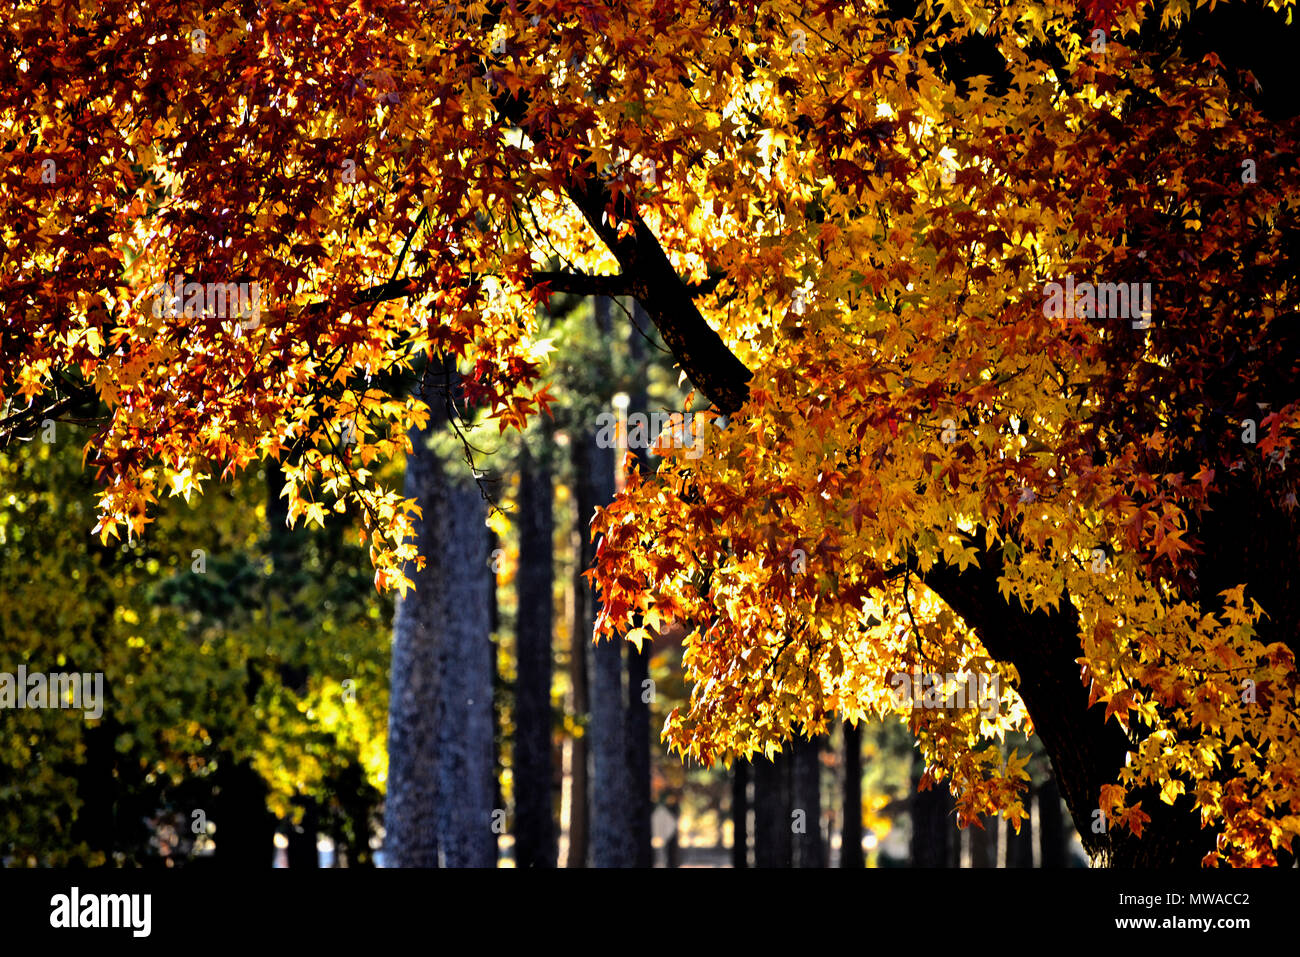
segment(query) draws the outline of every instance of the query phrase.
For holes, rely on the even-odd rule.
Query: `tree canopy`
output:
[[[641,640],[676,622],[686,625],[692,698],[664,727],[673,748],[706,764],[779,747],[792,731],[821,732],[831,716],[897,715],[912,722],[936,779],[952,787],[963,824],[990,812],[1020,820],[1023,759],[994,746],[1011,730],[1042,735],[1069,804],[1090,851],[1117,864],[1163,859],[1272,864],[1300,834],[1296,653],[1300,602],[1295,586],[1297,389],[1295,126],[1189,2],[726,2],[565,0],[494,3],[109,3],[21,3],[7,22],[0,92],[3,441],[69,415],[103,419],[85,453],[101,480],[96,530],[102,541],[143,535],[161,496],[183,494],[270,456],[283,464],[290,517],[322,524],[331,511],[360,507],[378,588],[407,587],[411,505],[374,475],[429,412],[403,385],[421,358],[450,357],[465,371],[466,398],[512,429],[548,408],[541,306],[554,292],[635,296],[710,410],[693,424],[706,453],[669,448],[655,474],[636,474],[595,524],[602,634]],[[912,707],[893,693],[898,675],[996,673],[1005,691],[995,711]],[[1276,0],[1245,9],[1280,30],[1292,7]]]

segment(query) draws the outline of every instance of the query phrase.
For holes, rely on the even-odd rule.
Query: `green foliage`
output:
[[[55,444],[19,443],[0,455],[0,604],[0,670],[103,672],[105,706],[98,720],[64,709],[0,711],[0,855],[20,864],[138,862],[160,852],[144,821],[163,811],[190,823],[194,811],[210,807],[215,776],[221,767],[250,762],[267,784],[269,808],[284,818],[299,814],[304,799],[352,820],[344,805],[377,801],[385,774],[389,598],[374,594],[362,549],[344,541],[345,524],[296,533],[268,528],[265,483],[249,479],[219,488],[190,506],[175,500],[160,516],[159,534],[136,544],[106,547],[87,533],[93,501],[93,476],[80,471],[81,437],[61,424]]]

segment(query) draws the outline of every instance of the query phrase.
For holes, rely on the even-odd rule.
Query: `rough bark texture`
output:
[[[861,731],[858,725],[844,723],[842,727],[844,756],[843,817],[841,837],[840,868],[862,868],[865,864],[862,846],[863,831],[862,827],[861,752]]]
[[[438,469],[434,453],[427,446],[428,435],[440,418],[434,418],[426,431],[411,430],[412,452],[406,459],[405,494],[416,499],[423,513],[415,526],[419,553],[430,558],[422,571],[409,562],[404,571],[416,587],[396,599],[393,632],[388,740],[389,765],[384,823],[386,864],[395,867],[438,867],[437,703],[440,686],[436,637],[446,613],[445,597],[440,593],[437,518],[446,512],[444,490],[435,479]]]
[[[491,583],[485,504],[475,481],[445,466],[428,446],[428,440],[447,420],[442,396],[425,396],[433,413],[424,432],[412,432],[413,452],[407,459],[406,494],[418,500],[423,515],[416,525],[417,544],[427,563],[422,571],[407,567],[416,588],[398,599],[395,616],[389,737],[390,766],[385,821],[387,858],[393,866],[493,867],[496,863],[495,836],[491,829],[493,778],[492,663],[489,656]]]
[[[622,641],[606,638],[592,645],[590,748],[592,772],[591,791],[591,864],[595,867],[631,867],[635,859],[630,826],[631,787],[628,773],[626,718]],[[591,541],[589,525],[596,507],[608,504],[615,494],[615,450],[598,447],[595,422],[582,431],[582,467],[576,479],[580,487],[579,507],[584,527],[584,568],[591,568],[595,558],[595,543]],[[611,330],[609,299],[598,296],[595,301],[595,319],[600,335],[608,336]],[[599,598],[590,584],[584,590],[588,609],[586,635],[593,634]]]
[[[533,457],[524,446],[519,459],[520,491],[518,506],[519,564],[516,580],[518,611],[516,635],[517,674],[515,701],[516,712],[514,754],[515,821],[515,858],[517,867],[555,867],[557,853],[551,788],[552,716],[550,693],[552,676],[553,556],[552,476],[548,460]]]
[[[493,784],[493,730],[491,661],[487,651],[490,640],[489,602],[492,583],[485,502],[477,485],[469,476],[448,478],[443,539],[438,559],[448,613],[438,638],[440,675],[438,744],[440,800],[439,811],[439,849],[442,867],[494,867],[496,863],[496,839],[491,827]]]

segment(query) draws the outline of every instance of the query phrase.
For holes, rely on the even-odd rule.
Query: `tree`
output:
[[[626,647],[628,704],[626,725],[629,796],[629,825],[633,842],[633,864],[639,868],[653,867],[651,772],[651,703],[655,695],[655,686],[650,677],[651,644],[647,642],[637,645],[629,642]],[[632,366],[632,383],[627,405],[629,424],[635,415],[648,416],[647,377],[649,366],[642,358],[643,327],[650,325],[643,311],[633,299],[627,339],[629,356]],[[624,435],[618,448],[634,462],[646,459],[646,450],[628,447],[628,436]],[[620,461],[616,485],[621,492],[625,465]]]
[[[799,816],[794,822],[795,866],[802,868],[826,867],[826,849],[821,830],[821,767],[820,754],[825,742],[824,737],[809,738],[796,738],[792,746],[791,784],[792,806]]]
[[[385,806],[385,855],[394,867],[439,867],[439,836],[438,809],[440,800],[437,708],[440,697],[441,672],[437,636],[440,621],[445,621],[450,609],[437,575],[438,565],[408,570],[416,588],[398,599],[394,614],[388,733],[389,765]],[[447,510],[437,472],[436,454],[430,446],[431,430],[418,430],[411,436],[413,449],[406,459],[406,493],[420,503],[421,519],[416,523],[421,555],[439,555],[438,520]]]
[[[284,464],[291,518],[321,524],[337,500],[362,511],[379,587],[409,587],[411,503],[375,480],[369,466],[407,451],[407,431],[426,411],[382,378],[440,351],[464,363],[467,397],[511,429],[546,407],[534,306],[554,292],[636,296],[711,413],[681,422],[655,475],[637,473],[593,525],[603,636],[686,624],[692,699],[665,728],[674,749],[705,764],[755,753],[841,718],[891,715],[912,725],[934,781],[954,792],[960,823],[998,812],[1015,827],[1025,815],[1026,758],[995,743],[1032,723],[1094,861],[1125,865],[1284,862],[1299,831],[1295,660],[1300,594],[1272,570],[1297,562],[1296,470],[1285,468],[1300,422],[1295,321],[1295,131],[1290,104],[1259,96],[1246,76],[1261,15],[1271,40],[1287,29],[1275,11],[1190,13],[1185,2],[1012,2],[740,5],[636,0],[615,5],[559,3],[354,7],[328,19],[276,8],[249,20],[186,3],[139,18],[121,1],[49,23],[38,5],[20,6],[3,28],[15,57],[1,91],[4,334],[0,346],[4,433],[28,433],[91,397],[110,413],[89,451],[101,478],[101,540],[142,533],[160,488],[191,488],[269,456]],[[998,682],[993,710],[935,706],[970,674]],[[934,700],[899,697],[899,678],[916,674]]]
[[[552,715],[551,702],[553,605],[552,586],[554,575],[553,548],[552,473],[548,456],[533,456],[525,443],[519,455],[519,567],[516,578],[518,597],[516,711],[516,728],[514,756],[516,865],[520,867],[555,867],[557,854],[552,796]]]
[[[750,776],[750,766],[748,760],[740,759],[732,763],[731,815],[733,827],[732,860],[733,868],[740,869],[748,867],[749,834],[748,817],[750,806],[748,791]]]
[[[958,856],[956,842],[958,835],[954,827],[952,817],[953,803],[948,791],[936,787],[926,779],[924,759],[918,753],[913,766],[913,793],[910,804],[911,831],[910,842],[911,866],[921,868],[946,868],[955,866]]]
[[[631,780],[627,759],[627,714],[622,647],[619,643],[603,642],[592,648],[590,749],[592,765],[591,836],[591,862],[594,867],[630,867],[635,863],[635,850],[631,828]],[[579,482],[578,508],[583,520],[589,522],[597,509],[612,501],[615,493],[615,448],[601,441],[601,429],[588,427],[577,436],[583,448],[575,481]],[[596,300],[595,322],[602,338],[610,338],[610,302],[602,296]],[[600,611],[598,597],[590,586],[585,590],[590,622],[595,622]],[[595,555],[589,548],[584,556],[584,566],[590,566]]]
[[[771,757],[756,757],[752,762],[754,789],[754,861],[757,868],[788,868],[793,866],[793,839],[790,782],[790,766],[792,759],[789,753],[779,752]]]
[[[10,733],[0,754],[0,773],[13,787],[0,803],[0,855],[16,864],[270,867],[273,830],[294,828],[296,814],[315,807],[321,831],[333,831],[349,848],[349,865],[364,864],[384,770],[387,636],[381,623],[391,603],[371,589],[362,551],[346,543],[347,516],[326,530],[299,530],[277,540],[274,469],[168,510],[146,541],[107,546],[84,534],[94,479],[80,470],[86,431],[61,423],[42,438],[0,451],[0,587],[7,598],[0,610],[0,660],[36,669],[104,675],[99,719],[69,710],[5,710]],[[68,601],[69,583],[75,583],[77,601]]]
[[[863,814],[862,795],[861,730],[856,724],[844,723],[841,727],[843,739],[844,762],[843,809],[840,866],[844,868],[861,868],[865,865],[862,848],[862,822]]]
[[[491,561],[484,499],[475,477],[448,452],[447,431],[460,435],[459,383],[455,374],[444,365],[442,376],[424,375],[419,389],[435,411],[425,428],[412,436],[413,452],[407,456],[406,492],[420,503],[416,532],[420,560],[409,569],[418,587],[400,599],[395,617],[389,733],[390,776],[385,820],[389,855],[396,866],[495,867],[497,857],[492,804],[494,790],[492,672],[495,663],[490,653]]]

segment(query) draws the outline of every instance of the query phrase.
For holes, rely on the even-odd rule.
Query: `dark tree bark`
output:
[[[971,825],[966,832],[970,848],[970,867],[975,868],[997,868],[999,859],[998,820],[994,818],[982,818],[981,822],[983,826]]]
[[[738,757],[732,764],[732,795],[731,812],[733,827],[732,859],[733,867],[739,869],[748,867],[748,856],[749,846],[748,831],[750,763]]]
[[[534,458],[524,445],[519,458],[520,487],[518,520],[519,530],[519,566],[516,578],[518,601],[517,643],[516,724],[514,760],[515,810],[515,854],[517,867],[555,867],[557,851],[551,788],[552,714],[550,693],[552,673],[553,559],[552,474],[546,457]]]
[[[217,783],[211,809],[207,816],[216,825],[214,863],[222,869],[264,869],[272,867],[276,821],[267,807],[268,788],[265,781],[248,762],[241,762],[217,772]]]
[[[861,868],[866,865],[862,848],[863,830],[862,826],[861,753],[861,731],[858,725],[845,722],[842,726],[844,754],[843,819],[841,838],[840,867],[845,868]]]
[[[754,827],[755,867],[760,868],[788,868],[793,866],[793,842],[791,810],[791,760],[788,750],[776,754],[772,760],[757,755],[753,760],[755,822]]]
[[[407,567],[416,589],[399,598],[395,615],[389,738],[390,766],[385,824],[390,861],[397,866],[493,867],[497,861],[491,822],[493,785],[492,696],[490,649],[491,574],[485,504],[475,480],[442,463],[428,445],[429,438],[447,421],[446,397],[429,393],[424,396],[433,413],[425,431],[411,434],[414,450],[407,460],[406,494],[418,500],[423,514],[416,526],[417,544],[427,563],[422,571]]]
[[[1054,778],[1050,775],[1037,792],[1039,825],[1040,868],[1061,868],[1067,866],[1067,837],[1061,807],[1060,793]]]
[[[629,792],[629,825],[633,851],[633,867],[653,867],[653,851],[651,829],[651,793],[650,753],[651,733],[649,670],[650,645],[645,643],[640,651],[630,642],[626,642],[628,684],[627,735],[627,757]]]
[[[582,574],[586,567],[586,524],[590,519],[586,485],[586,446],[579,436],[574,436],[571,444],[575,513],[573,540],[574,568],[570,585],[573,611],[569,671],[571,690],[571,713],[574,720],[584,722],[589,718],[589,652],[592,620],[588,612],[589,585]],[[566,862],[568,868],[585,868],[589,853],[589,758],[588,739],[585,735],[570,738],[570,796],[569,841]]]
[[[493,584],[485,503],[478,485],[470,476],[448,476],[443,549],[439,558],[448,614],[439,636],[440,691],[439,698],[439,848],[443,867],[495,868],[497,855],[496,835],[492,829],[493,761],[492,662],[490,655],[490,603]]]
[[[793,822],[800,826],[793,832],[794,866],[801,868],[822,868],[826,866],[825,849],[821,826],[821,768],[820,755],[825,742],[824,735],[811,738],[797,737],[791,742],[792,812],[802,812],[802,816]]]
[[[301,824],[295,827],[292,823],[287,823],[287,855],[289,868],[319,868],[319,854],[317,846],[319,819],[318,806],[314,800],[301,801],[304,811]]]
[[[489,528],[488,533],[489,629],[487,646],[485,650],[491,683],[491,730],[492,752],[491,768],[492,782],[492,830],[494,846],[494,860],[500,857],[500,835],[504,833],[505,821],[497,822],[497,812],[504,816],[506,805],[501,785],[502,775],[504,771],[503,750],[505,746],[501,720],[504,692],[504,683],[497,666],[499,650],[496,636],[500,626],[500,618],[494,566],[499,540],[495,531]]]
[[[444,417],[434,401],[426,431],[411,430],[412,451],[407,457],[405,469],[405,494],[418,500],[422,516],[415,524],[417,549],[428,560],[424,569],[418,571],[412,561],[403,569],[415,587],[395,600],[388,740],[389,765],[384,823],[386,864],[395,867],[439,867],[437,717],[440,676],[437,637],[448,608],[440,586],[438,517],[447,511],[444,490],[438,481],[439,465],[427,442]]]
[[[1034,868],[1034,843],[1035,837],[1033,825],[1032,813],[1027,813],[1022,822],[1018,834],[1008,821],[1006,830],[1008,845],[1005,864],[1009,868]],[[1030,811],[1035,797],[1034,788],[1024,795],[1026,811]]]
[[[652,647],[647,642],[639,650],[629,641],[626,645],[628,685],[627,730],[627,757],[630,792],[629,811],[634,866],[648,868],[653,866],[651,819],[653,808],[651,797],[651,706],[653,687],[649,677],[649,664]],[[630,357],[634,365],[634,384],[629,393],[628,415],[647,412],[644,367],[641,362],[641,334],[637,327],[645,328],[649,321],[640,305],[633,302],[632,313],[634,321],[629,331],[628,344]],[[643,450],[631,449],[644,473],[649,467]]]
[[[590,729],[592,768],[591,860],[594,867],[631,867],[635,859],[629,810],[631,793],[627,762],[627,740],[622,641],[616,638],[597,641],[592,648],[591,719]],[[590,523],[596,506],[608,504],[614,496],[614,449],[601,449],[597,444],[598,433],[594,427],[585,431],[581,439],[585,452],[585,494],[579,501],[586,526]],[[608,332],[609,301],[601,297],[597,297],[597,320],[602,332]],[[592,586],[585,588],[590,616],[586,633],[592,634],[598,599]],[[587,533],[584,550],[584,569],[594,565],[595,545]]]
[[[912,868],[944,868],[953,866],[956,855],[956,830],[950,812],[953,802],[945,784],[936,784],[924,791],[918,789],[924,770],[924,760],[918,752],[914,752],[912,777],[910,858]]]
[[[1080,652],[1077,611],[1064,593],[1057,612],[1028,612],[1019,604],[1007,604],[998,590],[997,579],[1002,573],[1001,553],[981,546],[982,535],[970,539],[981,565],[963,570],[937,563],[924,578],[964,620],[973,623],[984,646],[994,658],[1014,664],[1021,680],[1017,687],[1051,761],[1054,773],[1075,821],[1085,823],[1080,835],[1096,865],[1125,867],[1164,866],[1198,867],[1203,856],[1214,847],[1214,832],[1202,828],[1187,796],[1180,797],[1172,807],[1161,802],[1157,795],[1139,792],[1135,798],[1152,817],[1140,839],[1120,828],[1097,834],[1087,826],[1099,804],[1100,787],[1115,780],[1129,750],[1128,737],[1114,718],[1106,722],[1102,703],[1089,707],[1076,660]]]

